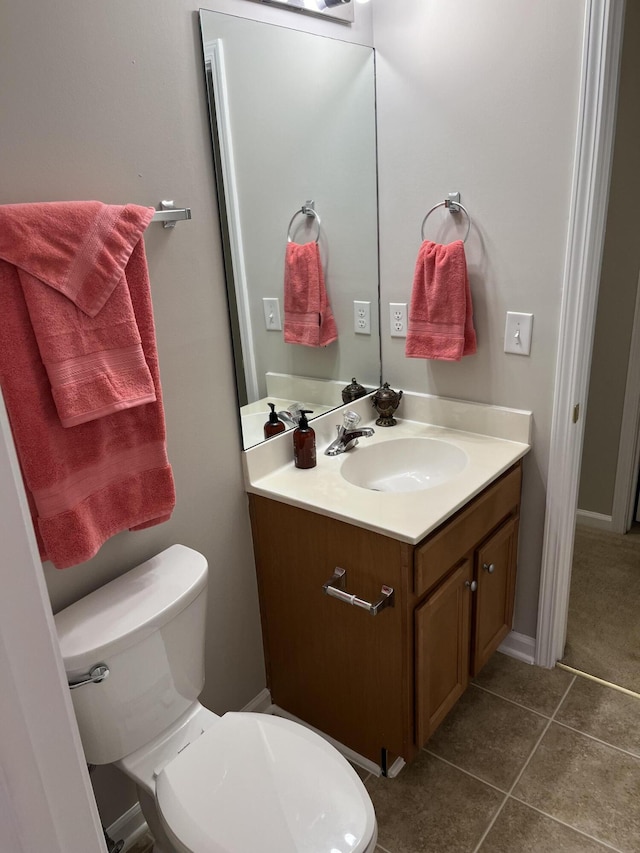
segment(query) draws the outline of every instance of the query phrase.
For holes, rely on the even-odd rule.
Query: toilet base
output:
[[[155,799],[139,786],[136,786],[137,793],[142,813],[149,828],[154,840],[153,853],[178,853],[166,834],[156,807]]]

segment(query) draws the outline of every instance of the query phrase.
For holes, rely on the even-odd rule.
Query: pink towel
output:
[[[0,206],[0,283],[3,311],[0,329],[0,380],[18,453],[42,557],[62,568],[89,560],[109,537],[122,530],[144,528],[168,519],[176,502],[172,474],[166,455],[164,419],[148,275],[142,237],[154,210],[135,206],[106,206],[96,201]]]
[[[284,301],[285,314],[284,325],[284,339],[286,343],[299,344],[315,347],[327,346],[338,338],[336,324],[327,297],[318,245],[314,242],[301,245],[291,242],[287,246],[285,258]]]
[[[49,377],[53,397],[63,426],[71,427],[122,409],[155,401],[155,389],[144,355],[124,271],[127,261],[153,214],[152,209],[101,205],[98,201],[61,205],[57,203],[3,206],[0,233],[0,258],[16,267],[41,356]]]
[[[445,246],[425,240],[420,247],[415,269],[409,313],[405,353],[407,357],[457,361],[463,356],[474,354],[477,350],[476,336],[473,324],[473,311],[463,242],[459,240]]]

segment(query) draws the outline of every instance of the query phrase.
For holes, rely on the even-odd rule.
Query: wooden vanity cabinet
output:
[[[515,583],[521,468],[518,463],[416,546],[334,519],[262,497],[249,494],[268,685],[273,703],[383,767],[401,755],[407,762],[430,737],[511,628]],[[373,603],[380,598],[383,584],[394,588],[394,604],[375,615],[324,594],[323,587],[338,566],[345,570],[343,589]]]

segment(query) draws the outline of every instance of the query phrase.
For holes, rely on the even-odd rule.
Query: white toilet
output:
[[[202,555],[182,545],[175,545],[58,613],[55,620],[69,683],[81,682],[96,665],[104,664],[110,672],[104,680],[73,687],[72,697],[88,764],[113,763],[135,781],[143,813],[156,841],[156,853],[373,853],[378,832],[372,803],[357,773],[332,745],[301,725],[267,714],[229,712],[219,718],[196,701],[204,683],[204,645],[207,563]]]

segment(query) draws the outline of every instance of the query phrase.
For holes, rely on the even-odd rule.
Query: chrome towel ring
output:
[[[424,242],[424,230],[425,224],[429,216],[438,208],[443,206],[450,210],[451,213],[456,213],[461,211],[466,215],[468,224],[466,232],[462,242],[465,243],[469,235],[471,226],[471,219],[469,214],[465,207],[459,202],[459,193],[454,194],[452,193],[449,198],[433,206],[427,213],[422,221],[421,230],[421,237]]]
[[[314,242],[318,243],[320,234],[321,220],[314,208],[314,202],[311,200],[305,203],[301,208],[294,213],[289,223],[287,234],[287,242],[293,242],[291,234],[291,228],[296,217],[300,215],[303,215],[307,217],[312,217],[315,219],[315,223],[317,227],[317,233]]]

